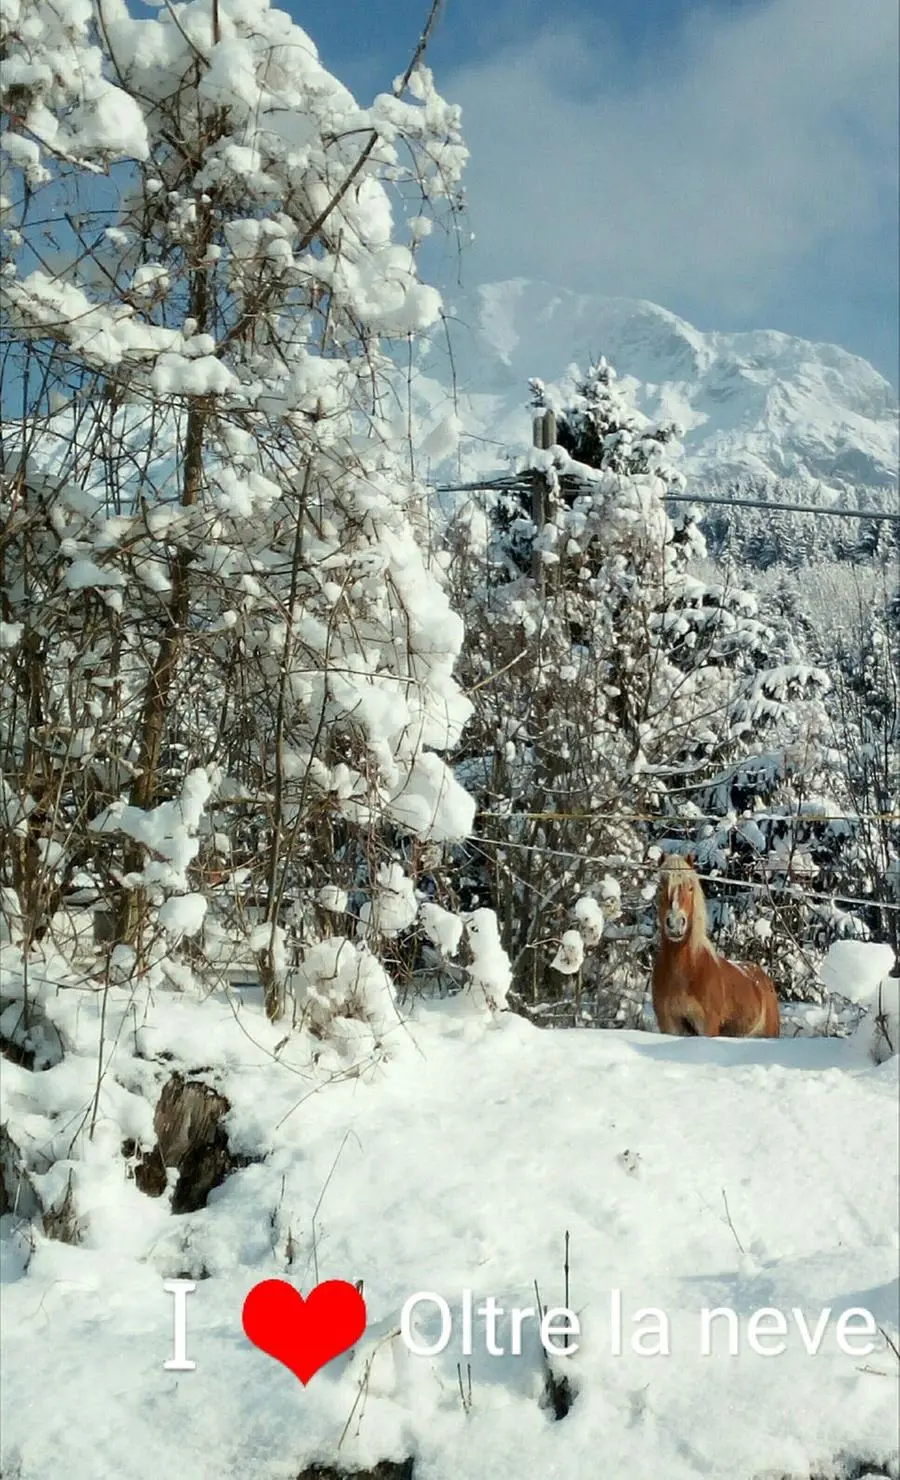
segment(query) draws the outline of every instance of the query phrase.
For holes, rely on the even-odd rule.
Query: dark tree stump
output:
[[[306,1468],[297,1476],[297,1480],[414,1480],[413,1459],[410,1457],[402,1461],[384,1460],[379,1462],[372,1468],[350,1471],[327,1465],[323,1466],[316,1464]]]
[[[162,1196],[168,1185],[167,1169],[175,1168],[179,1174],[172,1196],[172,1213],[189,1213],[205,1207],[211,1191],[224,1182],[231,1172],[248,1164],[248,1158],[236,1156],[229,1151],[227,1135],[221,1123],[230,1106],[228,1100],[206,1083],[176,1074],[164,1085],[154,1116],[157,1144],[142,1154],[135,1167],[135,1180],[140,1190],[150,1196]]]

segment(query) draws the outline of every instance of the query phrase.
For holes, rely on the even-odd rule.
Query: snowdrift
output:
[[[677,1040],[636,1032],[542,1032],[511,1014],[474,1013],[465,996],[397,1017],[363,1053],[360,1035],[340,1047],[269,1023],[253,994],[90,993],[54,976],[53,961],[31,969],[29,992],[43,1019],[30,1053],[3,1064],[4,1179],[18,1200],[3,1218],[5,1429],[2,1474],[26,1480],[99,1477],[281,1480],[363,1470],[385,1460],[416,1480],[599,1480],[747,1480],[897,1473],[897,1355],[898,1299],[898,1056],[876,1065],[859,1039],[788,1037],[772,1042]],[[240,1318],[250,1288],[275,1277],[305,1293],[324,1280],[362,1281],[369,1326],[352,1351],[331,1361],[305,1385],[247,1341]],[[517,1344],[509,1312],[535,1309],[568,1306],[577,1326],[568,1355],[546,1355],[535,1315],[520,1317]],[[195,1176],[166,1114],[188,1087],[195,1132]],[[186,1280],[185,1371],[165,1367],[177,1354],[171,1280]],[[451,1325],[440,1352],[415,1354],[440,1343],[444,1301]],[[39,1206],[53,1238],[22,1216]],[[489,1332],[488,1298],[503,1312]]]

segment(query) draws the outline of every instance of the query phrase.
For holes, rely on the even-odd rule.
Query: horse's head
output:
[[[679,945],[693,933],[695,914],[698,906],[699,882],[692,868],[693,860],[691,856],[686,859],[677,854],[664,859],[660,868],[659,915],[661,929],[668,940]]]

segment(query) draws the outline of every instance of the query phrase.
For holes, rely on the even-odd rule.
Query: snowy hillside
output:
[[[449,314],[463,431],[463,472],[482,474],[498,469],[506,449],[531,439],[527,405],[529,377],[558,382],[573,361],[584,371],[592,357],[605,356],[621,378],[636,381],[636,404],[653,420],[675,420],[685,429],[685,471],[708,480],[747,474],[802,477],[836,490],[862,485],[892,489],[897,481],[898,451],[897,397],[891,386],[867,362],[834,345],[815,344],[774,331],[743,333],[702,332],[667,310],[644,301],[584,295],[521,279],[484,285],[469,299],[457,299]],[[446,354],[439,341],[422,362],[416,390],[422,405],[442,406],[451,376]]]
[[[56,1209],[52,1238],[10,1213],[4,1220],[5,1477],[138,1480],[303,1480],[362,1472],[422,1480],[762,1480],[897,1474],[897,1358],[878,1328],[897,1341],[897,1054],[876,1067],[859,1039],[679,1040],[641,1032],[544,1033],[512,1014],[478,1014],[469,996],[427,1006],[385,1030],[381,1051],[365,1052],[357,1022],[341,1048],[267,1022],[258,1001],[165,990],[143,998],[120,986],[100,995],[56,979],[52,960],[32,963],[29,993],[48,1017],[34,1065],[4,1063],[3,1129],[35,1169],[18,1185],[19,1212],[36,1196]],[[363,1281],[369,1326],[350,1356],[338,1356],[304,1385],[245,1338],[240,1313],[250,1288],[265,1279],[285,1279],[306,1295],[321,1280]],[[180,1075],[223,1097],[231,1172],[202,1205],[176,1211],[188,1161],[154,1185],[148,1151],[160,1129],[160,1092]],[[534,1316],[524,1316],[516,1355],[509,1312],[536,1306],[535,1281],[542,1305],[571,1309],[572,1354],[550,1357],[561,1418],[547,1408],[548,1372]],[[441,1306],[422,1299],[401,1335],[404,1303],[421,1291],[446,1300],[453,1324],[445,1349],[429,1357],[410,1349],[438,1345]],[[175,1298],[165,1281],[189,1279],[182,1370],[173,1370]],[[462,1292],[475,1305],[470,1355],[463,1349]],[[13,951],[6,956],[5,992],[22,992]],[[492,1356],[482,1302],[500,1305]],[[568,1302],[563,1262],[569,1232]]]

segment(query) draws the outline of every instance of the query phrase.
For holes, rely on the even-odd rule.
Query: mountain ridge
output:
[[[606,357],[640,413],[652,421],[675,421],[684,429],[681,469],[692,483],[721,484],[749,476],[796,479],[819,488],[827,500],[863,486],[889,492],[896,488],[900,445],[897,398],[892,386],[868,362],[837,345],[804,340],[778,330],[702,331],[671,311],[646,300],[601,297],[520,278],[485,284],[447,311],[462,436],[456,471],[469,478],[500,471],[529,441],[528,380],[536,375],[554,390],[562,387],[573,362],[584,373],[592,358]],[[436,345],[420,359],[414,393],[424,414],[446,404],[449,365]]]

